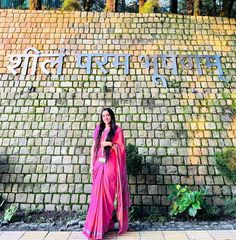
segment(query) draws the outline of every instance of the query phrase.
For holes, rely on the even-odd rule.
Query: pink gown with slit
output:
[[[93,173],[91,199],[86,219],[84,226],[83,233],[87,238],[96,239],[102,239],[104,234],[110,229],[114,229],[114,221],[112,220],[112,216],[114,208],[114,201],[117,194],[117,201],[116,214],[119,225],[119,230],[118,234],[122,234],[128,230],[128,209],[130,205],[130,198],[128,188],[128,180],[126,170],[126,157],[123,130],[117,126],[116,132],[113,141],[114,149],[111,150],[109,158],[105,164],[98,161],[99,157],[102,157],[102,147],[100,146],[97,153],[97,156],[94,156],[93,165]],[[102,134],[100,142],[105,141],[109,130],[105,129]],[[98,124],[94,132],[94,141],[96,138],[99,130],[99,126]]]

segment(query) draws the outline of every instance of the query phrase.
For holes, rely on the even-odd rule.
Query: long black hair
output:
[[[99,147],[102,133],[105,128],[105,124],[102,118],[102,115],[104,111],[107,111],[109,114],[111,118],[110,125],[110,130],[107,136],[106,141],[112,141],[114,137],[115,133],[115,132],[117,128],[115,120],[115,115],[113,111],[109,108],[104,108],[101,112],[100,120],[99,131],[96,139],[95,146],[95,154],[97,157],[97,152]],[[104,147],[105,156],[107,160],[109,159],[111,147],[109,146],[105,146],[107,147]]]

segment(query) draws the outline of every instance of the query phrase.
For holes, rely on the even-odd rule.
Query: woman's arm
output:
[[[93,163],[94,155],[95,141],[93,141],[93,144],[91,148],[91,152],[90,157],[91,155],[90,164],[90,173],[92,176],[93,170]]]
[[[103,141],[102,143],[101,141],[101,146],[104,147],[108,146],[113,147],[113,145],[111,141]]]

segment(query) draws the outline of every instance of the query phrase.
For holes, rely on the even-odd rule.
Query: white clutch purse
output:
[[[106,158],[102,157],[99,157],[98,161],[99,159],[99,162],[104,163],[106,163]],[[104,148],[102,148],[102,154],[104,157]]]
[[[100,161],[98,162],[105,163],[106,163],[106,158],[102,157],[101,156],[98,160]]]

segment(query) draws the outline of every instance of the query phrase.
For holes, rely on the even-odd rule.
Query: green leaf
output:
[[[181,191],[179,192],[184,193],[188,191],[189,190],[185,187],[179,190]]]
[[[189,201],[191,201],[191,194],[189,192],[185,192],[187,193],[184,193],[184,198]]]
[[[202,192],[196,191],[194,193],[196,199],[199,198],[199,197],[201,193]]]
[[[176,210],[178,209],[178,205],[175,201],[173,205],[173,210],[177,211]]]
[[[179,213],[181,213],[185,211],[188,206],[184,205],[183,205],[179,207]]]
[[[200,204],[200,203],[201,202],[197,201],[196,202],[192,204],[192,207],[195,209],[201,209]]]
[[[172,216],[177,215],[176,211],[172,210],[170,212],[170,216]]]
[[[177,184],[179,185],[176,185],[176,189],[179,190],[180,190],[181,186],[182,185]]]
[[[11,220],[18,208],[16,205],[12,204],[8,209],[7,208],[4,214],[4,218],[3,216],[4,221],[8,221],[10,222]]]
[[[189,215],[194,217],[197,213],[197,209],[191,208],[189,208],[188,213]]]
[[[191,192],[190,194],[190,198],[191,202],[195,202],[195,193],[197,192]]]

